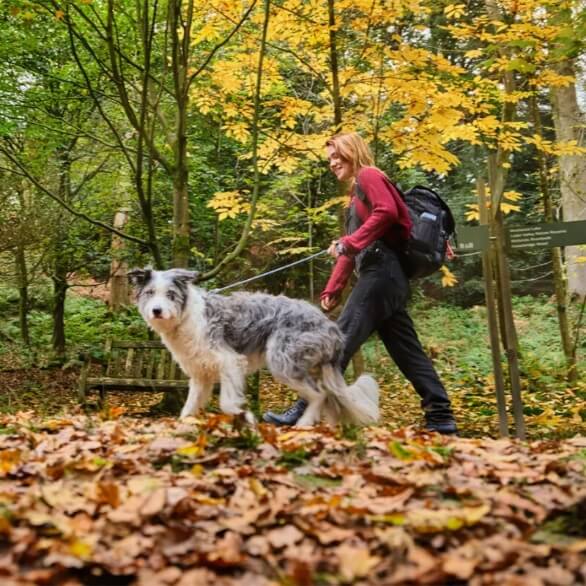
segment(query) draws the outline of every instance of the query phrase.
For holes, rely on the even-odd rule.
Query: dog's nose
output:
[[[152,309],[153,316],[157,318],[161,317],[162,313],[162,309],[158,307],[156,307]]]

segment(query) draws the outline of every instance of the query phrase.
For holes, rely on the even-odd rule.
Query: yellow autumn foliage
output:
[[[239,214],[248,212],[250,205],[245,201],[241,192],[239,191],[227,191],[225,192],[216,192],[213,197],[207,205],[207,207],[212,208],[218,215],[219,220],[223,220],[229,218],[236,218]]]

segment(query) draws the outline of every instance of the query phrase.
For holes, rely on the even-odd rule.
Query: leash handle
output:
[[[231,284],[221,288],[212,289],[210,292],[214,293],[218,293],[235,287],[241,285],[257,280],[261,278],[281,271],[292,267],[309,261],[322,255],[327,253],[327,249],[326,249],[302,259],[299,260],[266,272],[259,275],[242,280]]]

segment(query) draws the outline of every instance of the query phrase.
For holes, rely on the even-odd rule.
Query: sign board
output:
[[[456,251],[461,253],[468,252],[482,251],[488,249],[489,243],[489,233],[488,226],[484,225],[479,226],[465,226],[457,228],[457,244]]]
[[[509,250],[543,248],[574,245],[586,243],[586,221],[576,221],[572,222],[565,222],[545,223],[521,226],[509,226],[507,230],[507,243]]]

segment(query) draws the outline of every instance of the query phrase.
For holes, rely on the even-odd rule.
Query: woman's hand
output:
[[[339,241],[335,239],[330,245],[327,252],[331,256],[335,258],[337,258],[342,254],[344,254],[344,248],[343,244]]]
[[[334,297],[326,296],[321,299],[321,306],[324,311],[328,312],[335,308],[338,304],[339,302],[339,298],[338,296]]]

